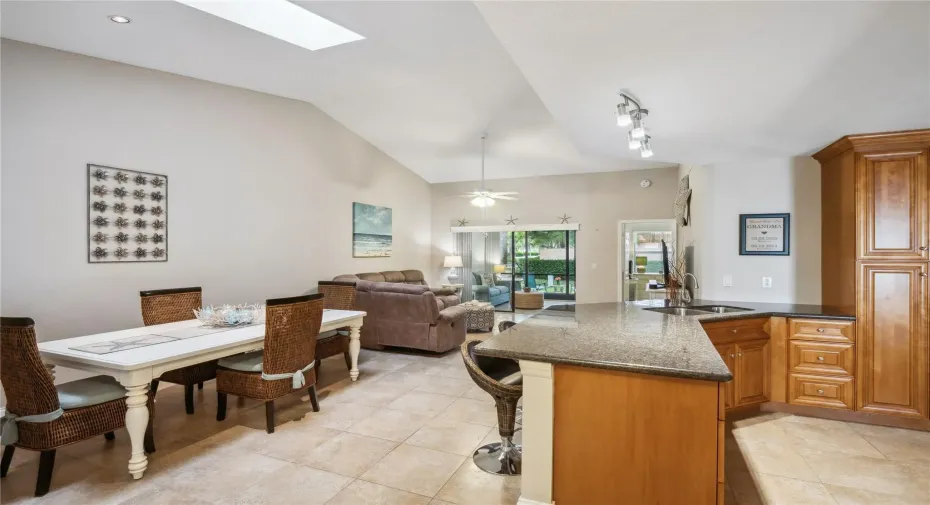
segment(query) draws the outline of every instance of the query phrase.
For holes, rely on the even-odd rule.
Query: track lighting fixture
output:
[[[641,156],[645,158],[653,156],[653,152],[649,143],[649,137],[646,133],[644,122],[644,118],[648,115],[649,111],[643,108],[637,100],[625,93],[619,93],[624,102],[618,104],[616,112],[618,126],[625,127],[631,127],[628,133],[628,145],[631,150],[640,149]]]

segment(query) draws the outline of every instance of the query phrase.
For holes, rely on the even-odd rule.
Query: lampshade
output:
[[[494,265],[493,268],[494,273],[500,274],[501,273],[505,273],[506,271],[506,266],[504,265]]]
[[[635,264],[638,266],[646,266],[648,262],[648,258],[645,256],[636,256],[635,259]]]
[[[463,264],[461,256],[450,255],[452,256],[445,256],[443,266],[445,268],[456,268],[463,267]]]

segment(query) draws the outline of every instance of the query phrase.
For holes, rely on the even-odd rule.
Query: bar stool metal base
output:
[[[473,461],[479,468],[488,473],[498,475],[520,475],[522,468],[522,446],[509,444],[505,450],[504,444],[498,442],[485,445],[476,450],[473,456]]]

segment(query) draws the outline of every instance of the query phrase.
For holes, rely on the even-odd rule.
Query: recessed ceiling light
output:
[[[127,24],[131,22],[131,19],[127,17],[118,15],[112,15],[108,17],[112,21],[116,23],[123,24]]]
[[[231,1],[177,0],[178,2],[202,11],[309,50],[316,50],[364,39],[364,37],[286,0]]]

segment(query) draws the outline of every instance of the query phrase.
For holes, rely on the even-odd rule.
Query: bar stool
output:
[[[500,475],[521,475],[522,453],[521,446],[513,444],[513,437],[515,430],[517,404],[522,396],[522,378],[517,361],[477,355],[474,350],[479,341],[469,341],[462,344],[461,351],[466,368],[475,383],[494,398],[497,410],[499,431],[501,441],[482,446],[473,454],[473,460],[477,466],[488,473]]]
[[[501,321],[498,325],[498,332],[502,333],[517,325],[517,323],[513,321]],[[523,416],[523,411],[522,406],[518,405],[516,411],[515,420],[516,424],[522,426]],[[517,428],[516,431],[522,430],[522,428]]]

